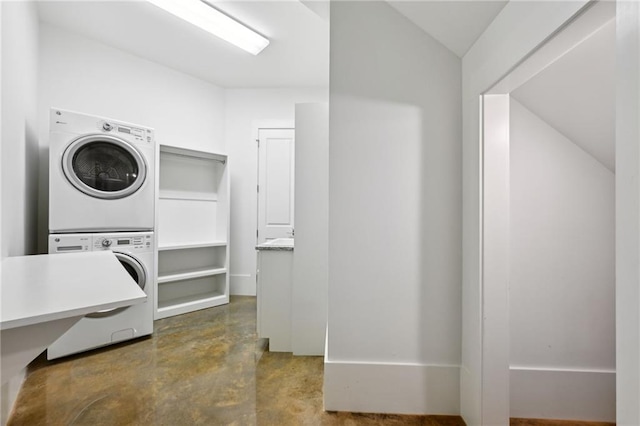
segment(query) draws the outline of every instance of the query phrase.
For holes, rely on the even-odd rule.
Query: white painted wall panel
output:
[[[329,262],[328,363],[390,363],[404,365],[458,365],[460,357],[460,252],[461,224],[460,103],[460,63],[458,58],[384,2],[335,2],[331,11],[331,65],[329,179]],[[353,402],[372,396],[369,406],[390,407],[392,401],[378,401],[376,387],[395,388],[394,397],[399,403],[412,391],[397,375],[397,381],[370,377],[368,394],[353,386]],[[423,382],[418,397],[428,401],[427,394],[444,392],[439,402],[422,409],[434,413],[452,406],[442,404],[445,400],[457,407],[458,395],[450,393],[451,387],[432,388],[430,382]],[[332,393],[340,391],[340,384],[333,382],[325,390],[325,403],[336,401]],[[345,381],[355,379],[359,374],[341,375]]]
[[[295,114],[296,166],[295,177],[296,183],[295,204],[296,226],[293,265],[292,323],[292,349],[295,355],[323,355],[325,346],[328,288],[329,164],[329,110],[326,102],[315,104],[297,104]]]
[[[0,218],[0,258],[36,253],[37,237],[37,212],[38,204],[37,193],[38,177],[37,102],[38,37],[39,29],[37,12],[34,2],[0,2],[0,91],[1,95],[0,118]],[[0,388],[0,424],[6,423],[27,371],[22,371],[13,378],[3,378],[7,381]]]
[[[510,351],[511,379],[511,417],[519,417],[605,421],[615,421],[615,332],[614,175],[608,168],[512,98],[511,102],[510,247],[511,284],[509,289]]]
[[[512,365],[564,368],[615,369],[615,333],[614,174],[598,161],[512,98],[511,109],[511,216],[510,359]]]
[[[640,122],[638,118],[640,114],[640,3],[633,1],[617,1],[616,33],[617,80],[616,85],[616,364],[618,379],[616,384],[617,402],[616,420],[618,425],[632,426],[640,424],[640,345],[640,270],[637,265],[640,254],[640,163]]]
[[[36,108],[38,84],[37,78],[38,62],[38,31],[37,13],[34,3],[9,2],[1,5],[4,9],[2,27],[3,34],[2,45],[2,173],[3,238],[2,243],[2,257],[32,254],[36,252],[36,223],[38,168],[38,161]]]

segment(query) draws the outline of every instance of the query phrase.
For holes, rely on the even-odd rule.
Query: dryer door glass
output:
[[[63,157],[63,167],[65,174],[69,180],[76,188],[89,195],[99,198],[113,199],[126,197],[139,189],[142,185],[146,176],[146,168],[142,155],[131,145],[122,139],[106,135],[88,135],[75,140],[66,150]]]
[[[124,268],[139,286],[143,291],[145,287],[147,278],[145,270],[141,264],[135,258],[123,253],[114,253]],[[99,311],[85,316],[88,318],[102,318],[115,315],[130,307],[122,307],[118,308],[108,309]]]

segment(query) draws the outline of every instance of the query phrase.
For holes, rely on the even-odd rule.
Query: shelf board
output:
[[[159,148],[161,154],[165,153],[190,157],[202,158],[219,161],[219,162],[226,163],[227,159],[227,154],[209,152],[196,150],[174,146],[168,145],[160,144]]]
[[[157,251],[183,250],[182,249],[204,248],[211,247],[223,247],[227,245],[227,241],[213,241],[209,242],[188,243],[190,242],[182,243],[172,243],[160,244]]]
[[[216,275],[223,274],[227,272],[227,268],[204,268],[200,269],[192,270],[163,275],[158,275],[158,284],[185,280],[198,278]]]
[[[203,309],[229,303],[229,296],[224,294],[216,293],[212,292],[198,295],[195,295],[158,302],[158,308],[156,314],[155,319],[159,319]]]
[[[198,192],[181,191],[163,190],[161,189],[159,192],[159,199],[164,200],[175,200],[198,201],[218,201],[218,194],[214,193]]]

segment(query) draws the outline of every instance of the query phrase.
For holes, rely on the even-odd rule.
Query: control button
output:
[[[110,124],[106,122],[102,125],[103,130],[107,131],[111,131],[113,128],[114,127]]]
[[[112,241],[107,239],[106,239],[104,240],[103,240],[101,244],[102,244],[103,247],[110,247],[112,243]]]

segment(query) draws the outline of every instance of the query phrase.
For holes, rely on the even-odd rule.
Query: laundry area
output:
[[[633,1],[401,1],[245,0],[0,1],[0,231],[2,271],[0,286],[0,424],[278,425],[287,424],[587,425],[640,424],[640,274],[636,265],[640,254],[640,131],[636,119],[640,113],[640,3]]]

